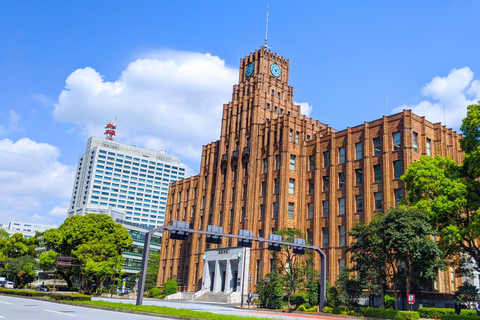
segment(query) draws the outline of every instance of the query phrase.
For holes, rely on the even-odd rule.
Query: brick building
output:
[[[171,184],[167,201],[166,224],[173,220],[188,221],[192,228],[206,230],[207,225],[222,226],[225,233],[238,234],[239,229],[253,230],[254,236],[267,238],[273,231],[288,227],[296,227],[305,232],[309,242],[321,248],[327,255],[327,278],[334,283],[341,267],[350,264],[344,249],[350,240],[346,234],[356,220],[370,220],[375,213],[396,205],[404,195],[404,184],[399,178],[410,163],[424,155],[433,156],[437,154],[450,157],[456,161],[463,161],[459,140],[460,135],[438,123],[431,123],[424,118],[407,111],[338,131],[318,121],[300,114],[300,106],[293,104],[293,88],[288,85],[289,61],[263,47],[240,60],[239,83],[233,87],[232,101],[224,106],[220,139],[203,147],[200,171],[198,175]],[[205,251],[236,246],[236,240],[226,239],[219,245],[206,244],[203,236],[193,234],[186,242],[171,240],[165,233],[162,243],[158,282],[159,287],[172,276],[178,279],[184,291],[197,291],[206,287],[202,282],[205,275],[204,263]],[[247,275],[251,273],[248,290],[255,291],[255,284],[272,269],[271,252],[255,242],[250,252]],[[445,271],[432,286],[431,291],[451,292],[452,274]],[[319,268],[319,257],[315,256],[315,265]]]

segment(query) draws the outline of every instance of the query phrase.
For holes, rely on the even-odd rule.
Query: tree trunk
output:
[[[398,293],[396,281],[396,277],[394,275],[393,280],[394,297],[395,301],[394,299],[394,309],[397,310],[398,310]]]
[[[380,289],[380,306],[381,308],[385,308],[385,293],[383,281],[384,280],[383,277],[380,277],[379,283]]]
[[[406,262],[406,271],[407,269],[406,278],[406,288],[407,306],[407,310],[409,310],[410,311],[412,306],[408,301],[408,297],[411,292],[411,276],[412,272],[411,267],[412,264],[410,262]]]

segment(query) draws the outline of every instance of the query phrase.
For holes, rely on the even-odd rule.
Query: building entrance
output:
[[[249,248],[236,247],[230,248],[209,249],[204,254],[204,265],[202,285],[202,290],[208,290],[214,293],[221,292],[228,294],[238,291],[241,288],[242,282],[246,289],[249,281],[247,281],[248,277],[250,250]],[[241,279],[241,275],[243,275],[243,268],[245,264],[245,279]],[[242,259],[246,259],[245,263]]]

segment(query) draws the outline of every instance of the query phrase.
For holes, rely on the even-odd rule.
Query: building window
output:
[[[259,283],[262,279],[262,261],[263,260],[259,259],[257,261],[257,277],[256,282]]]
[[[309,171],[313,171],[315,168],[315,156],[311,155],[313,156],[309,156]]]
[[[374,149],[374,156],[382,155],[381,154],[381,139],[378,137],[373,139]]]
[[[394,190],[395,204],[398,206],[400,203],[403,197],[403,189],[396,189]]]
[[[427,138],[426,141],[426,152],[428,156],[431,156],[431,140]]]
[[[290,179],[289,182],[289,194],[295,194],[295,179]]]
[[[265,206],[266,205],[262,204],[260,206],[261,215],[260,219],[263,220],[265,219]],[[242,220],[244,220],[243,218]]]
[[[338,271],[340,274],[345,267],[345,259],[338,259]]]
[[[326,200],[322,202],[323,210],[323,217],[328,217],[329,215],[329,202],[330,201]]]
[[[281,155],[279,154],[275,156],[276,161],[275,166],[275,170],[279,170],[280,169],[281,159]]]
[[[313,242],[313,231],[310,229],[308,229],[307,232],[307,242],[310,244],[314,243]]]
[[[345,163],[345,147],[342,147],[338,149],[339,155],[339,162],[340,164]]]
[[[294,219],[294,203],[290,202],[288,204],[288,218],[290,219]]]
[[[341,247],[345,246],[345,226],[340,226],[338,227],[339,239],[339,246]]]
[[[268,158],[264,158],[266,159],[263,159],[263,173],[267,173],[268,167]]]
[[[362,169],[357,169],[355,170],[356,186],[361,186],[363,183],[363,173]]]
[[[289,142],[292,142],[293,140],[293,129],[290,129],[289,132]]]
[[[374,192],[375,204],[375,210],[382,210],[382,194],[379,192],[375,193]]]
[[[322,227],[322,241],[323,247],[328,247],[329,245],[329,228],[327,227]]]
[[[374,182],[380,182],[382,180],[381,165],[374,165]]]
[[[313,217],[313,203],[309,203],[308,206],[308,219],[312,219]]]
[[[276,271],[276,264],[275,259],[270,259],[270,273],[275,273]]]
[[[261,183],[261,187],[262,197],[265,197],[266,195],[266,181],[262,181]]]
[[[342,172],[338,174],[339,176],[339,188],[345,188],[345,174],[346,173]]]
[[[295,171],[296,169],[296,157],[295,155],[291,155],[290,158],[290,170]]]
[[[358,195],[354,198],[356,198],[356,212],[363,212],[363,197],[362,195]]]
[[[400,132],[395,132],[397,133],[393,133],[393,150],[396,151],[401,149],[401,136]]]
[[[309,187],[309,193],[310,195],[314,194],[314,181],[313,179],[309,179],[308,181]]]
[[[323,192],[328,192],[329,190],[329,176],[324,176],[323,179]]]
[[[295,136],[295,143],[298,144],[299,144],[299,133],[300,132],[296,131]]]
[[[418,133],[414,132],[413,135],[413,150],[418,152]]]
[[[330,153],[329,151],[325,151],[324,153],[323,151],[323,167],[329,167],[330,163]]]
[[[356,143],[355,146],[356,156],[356,160],[359,160],[363,158],[363,147],[362,143]]]
[[[274,180],[274,194],[278,194],[279,192],[279,179],[277,178],[275,179]]]
[[[345,213],[345,198],[339,198],[338,200],[339,212],[338,214],[340,215],[344,215]]]
[[[394,178],[397,179],[401,177],[402,173],[402,169],[401,160],[398,160],[393,162],[394,168]]]
[[[278,202],[274,202],[273,205],[273,217],[276,218],[278,217]]]

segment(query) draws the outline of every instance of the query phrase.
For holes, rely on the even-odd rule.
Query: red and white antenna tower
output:
[[[108,141],[109,140],[113,141],[116,134],[115,130],[116,128],[116,124],[117,116],[113,122],[110,122],[105,125],[105,133],[104,131],[105,137]]]

